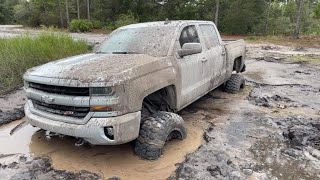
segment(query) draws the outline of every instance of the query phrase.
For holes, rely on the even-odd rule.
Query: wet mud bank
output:
[[[185,161],[179,165],[177,169],[170,179],[277,179],[320,179],[319,155],[320,125],[320,79],[319,66],[307,63],[294,63],[290,61],[291,55],[286,48],[286,53],[281,53],[281,47],[263,46],[258,47],[249,47],[248,70],[245,74],[249,90],[243,99],[233,100],[225,103],[237,102],[238,108],[233,109],[224,121],[219,121],[219,117],[213,120],[212,125],[205,133],[204,137],[206,141],[197,151],[187,156]],[[275,49],[280,52],[269,52]],[[269,56],[274,57],[268,60]]]
[[[26,99],[25,94],[22,89],[18,89],[8,94],[0,96],[0,127],[3,125],[10,123],[13,121],[15,121],[21,119],[25,116],[24,111],[24,106]]]
[[[33,160],[28,160],[28,158],[24,156],[19,156],[17,160],[7,165],[4,165],[0,164],[0,173],[2,178],[5,179],[19,180],[20,179],[75,179],[79,179],[94,180],[101,179],[101,177],[96,174],[87,172],[87,171],[72,172],[68,172],[64,170],[57,170],[52,168],[52,166],[51,161],[47,158],[42,158],[38,157],[31,159]],[[17,169],[19,169],[17,173],[16,174]],[[11,175],[14,174],[13,176]]]

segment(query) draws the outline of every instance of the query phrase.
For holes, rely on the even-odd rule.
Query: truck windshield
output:
[[[120,54],[147,54],[151,56],[159,57],[166,56],[168,52],[171,41],[174,35],[175,29],[173,26],[164,26],[162,27],[143,27],[135,28],[121,29],[117,30],[110,35],[101,45],[96,52],[97,53]]]

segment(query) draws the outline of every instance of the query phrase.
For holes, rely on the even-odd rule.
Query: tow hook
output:
[[[45,131],[45,134],[46,140],[50,141],[52,136],[54,136],[54,134],[53,133],[49,131]]]
[[[81,138],[79,138],[75,144],[75,146],[79,147],[85,144],[85,140],[84,140]]]
[[[46,140],[50,141],[53,136],[60,136],[58,137],[63,138],[65,135],[54,133],[50,131],[45,131],[45,134]]]

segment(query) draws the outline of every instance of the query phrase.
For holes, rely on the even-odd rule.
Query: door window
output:
[[[205,25],[200,25],[200,29],[204,37],[205,41],[205,43],[208,48],[209,49],[216,46],[219,46],[220,44],[219,40],[218,35],[213,25],[207,24]]]
[[[181,48],[185,43],[200,43],[200,42],[196,28],[194,25],[190,25],[192,26],[187,26],[182,30],[179,40]]]

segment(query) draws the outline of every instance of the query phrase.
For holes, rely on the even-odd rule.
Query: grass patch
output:
[[[296,55],[291,57],[290,56],[290,60],[294,62],[305,62],[317,64],[320,64],[320,57],[318,56],[308,56],[300,55]]]
[[[72,39],[69,35],[60,33],[42,33],[36,37],[24,36],[17,37],[13,38],[0,38],[0,94],[14,89],[22,84],[22,77],[26,70],[32,67],[43,64],[48,62],[66,57],[84,53],[88,52],[88,45],[83,41],[76,41]]]
[[[320,48],[320,36],[301,36],[301,38],[299,39],[295,39],[290,36],[249,36],[244,39],[248,42],[255,43],[270,43],[280,45],[290,46],[299,47],[305,47],[316,48]]]

